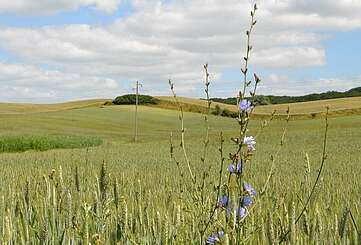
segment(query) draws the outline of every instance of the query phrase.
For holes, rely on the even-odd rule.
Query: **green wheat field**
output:
[[[179,113],[175,110],[143,106],[139,107],[139,142],[133,143],[134,119],[134,106],[101,106],[102,102],[93,101],[77,106],[34,106],[23,109],[25,105],[1,104],[0,145],[1,176],[0,193],[0,244],[202,244],[219,224],[215,222],[209,225],[203,236],[199,234],[208,215],[208,210],[193,212],[197,205],[189,202],[192,188],[189,176],[181,176],[186,170],[180,145],[180,128]],[[257,202],[242,226],[241,235],[244,244],[277,244],[285,230],[291,231],[284,244],[360,244],[360,235],[356,227],[361,225],[361,188],[359,175],[361,170],[361,115],[357,114],[330,116],[325,166],[309,205],[298,223],[293,223],[304,206],[320,167],[325,126],[323,117],[313,119],[291,118],[288,125],[282,117],[272,120],[264,127],[260,127],[266,119],[251,119],[250,132],[257,140],[257,149],[246,173],[247,179],[257,190],[261,190],[268,177],[273,161],[275,168],[264,195],[257,195]],[[236,119],[214,116],[209,116],[210,142],[205,161],[200,161],[205,131],[203,114],[186,112],[184,116],[186,147],[192,168],[202,180],[205,192],[203,202],[211,208],[214,202],[220,162],[220,133],[223,132],[224,141],[225,169],[228,164],[227,155],[235,147],[230,138],[237,135],[236,129],[238,124]],[[170,138],[171,132],[175,155],[180,161],[179,168],[170,158]],[[226,235],[221,244],[232,244],[232,239]],[[284,127],[287,127],[284,144],[280,146]],[[223,220],[221,211],[215,213],[215,220]]]

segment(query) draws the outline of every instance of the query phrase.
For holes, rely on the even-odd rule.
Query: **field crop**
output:
[[[179,138],[177,112],[152,108],[141,107],[141,143],[132,144],[132,108],[127,106],[102,108],[89,108],[66,111],[17,116],[3,118],[2,134],[8,133],[15,128],[20,132],[36,135],[45,131],[58,131],[103,138],[104,142],[102,146],[83,149],[62,149],[43,152],[7,153],[0,155],[2,170],[0,214],[0,239],[2,244],[55,243],[89,242],[97,244],[198,244],[205,241],[195,232],[198,228],[197,218],[191,215],[193,206],[183,201],[182,195],[190,195],[185,187],[181,193],[181,185],[188,186],[181,177],[178,167],[171,161],[169,153],[169,134],[173,130],[173,140],[176,146],[175,153],[178,158],[182,157],[181,150],[178,146]],[[265,194],[257,200],[257,207],[253,209],[244,225],[245,243],[250,244],[275,243],[281,232],[287,229],[300,211],[317,173],[321,156],[323,123],[321,119],[309,120],[291,120],[285,143],[277,157],[275,153],[285,123],[281,120],[274,120],[264,131],[259,131],[261,121],[252,121],[250,131],[257,136],[257,147],[249,176],[256,189],[260,189],[266,180],[271,164],[270,155],[276,156],[276,169]],[[348,213],[350,209],[356,224],[360,224],[361,189],[359,183],[361,136],[361,116],[331,118],[325,170],[307,212],[302,217],[302,221],[295,226],[287,243],[296,244],[336,243],[355,244],[359,243],[359,235]],[[205,184],[210,191],[216,183],[219,160],[219,132],[223,131],[226,139],[236,134],[232,129],[237,122],[232,118],[210,117],[210,134],[212,139],[205,165],[201,164],[198,152],[203,150],[201,136],[204,132],[201,114],[185,113],[187,146],[192,166],[197,172],[208,169]],[[235,147],[230,140],[225,140],[224,147],[225,153]],[[208,204],[215,194],[211,192],[206,194]],[[218,218],[223,219],[220,212]]]
[[[27,114],[32,113],[47,112],[65,110],[69,110],[73,109],[90,107],[99,106],[103,105],[108,100],[104,99],[96,99],[92,100],[88,100],[74,101],[62,103],[52,104],[32,104],[26,103],[22,104],[18,103],[0,103],[0,114]]]
[[[315,101],[295,103],[286,104],[266,105],[259,106],[255,108],[254,114],[259,115],[266,115],[271,113],[276,110],[277,114],[282,115],[286,115],[287,108],[291,106],[291,115],[305,118],[307,117],[311,118],[313,114],[320,114],[324,113],[326,105],[330,107],[330,114],[343,116],[344,115],[361,115],[361,97],[353,97],[351,98],[346,98],[334,99]],[[181,97],[179,100],[186,105],[191,106],[198,106],[198,110],[204,112],[208,101],[198,99]],[[212,102],[212,109],[217,105],[223,109],[227,109],[235,112],[238,110],[236,105],[232,105],[215,102]],[[169,102],[168,108],[171,108],[173,98],[169,96],[159,96],[158,98],[165,102]],[[167,108],[167,105],[163,105],[163,107]],[[195,107],[192,112],[196,112]]]
[[[249,63],[252,46],[250,37],[257,22],[255,17],[258,7],[254,4],[248,29],[244,65],[241,70],[243,80],[237,101],[237,119],[212,116],[209,92],[210,79],[208,64],[204,65],[205,103],[176,96],[176,87],[170,79],[169,83],[175,102],[160,101],[159,105],[172,110],[140,106],[139,111],[139,141],[133,142],[134,107],[130,106],[105,106],[104,101],[76,102],[54,105],[30,105],[0,104],[0,144],[4,151],[26,151],[21,153],[0,153],[2,175],[0,189],[0,244],[7,244],[244,244],[361,244],[361,188],[359,179],[361,156],[361,121],[358,99],[295,104],[284,116],[269,115],[269,120],[260,120],[257,112],[264,117],[275,109],[284,110],[283,106],[257,107],[248,100],[248,93],[254,99],[261,79],[255,74],[250,79]],[[332,107],[324,111],[322,102]],[[291,117],[291,115],[308,115],[304,117]],[[309,114],[313,120],[306,120]],[[191,113],[186,110],[203,113]]]
[[[22,152],[30,150],[43,151],[61,148],[61,149],[74,148],[84,148],[96,146],[102,144],[102,140],[99,138],[85,137],[63,136],[58,135],[56,136],[52,135],[40,136],[6,136],[2,135],[0,139],[0,152]]]

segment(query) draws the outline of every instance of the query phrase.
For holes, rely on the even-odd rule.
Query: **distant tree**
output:
[[[342,98],[353,97],[361,96],[361,87],[357,87],[344,92],[330,91],[322,93],[316,93],[300,96],[287,96],[259,95],[255,97],[253,101],[256,105],[279,104],[302,102],[330,99]],[[237,98],[232,98],[211,98],[212,101],[228,104],[237,105]]]
[[[257,95],[259,96],[255,96],[252,101],[253,104],[258,105],[267,105],[271,104],[271,103],[270,99],[266,96],[262,95]]]
[[[134,94],[126,94],[128,95],[124,95],[116,97],[113,101],[113,104],[118,105],[130,105],[135,104],[136,100],[136,95]],[[138,98],[138,102],[140,105],[145,104],[159,104],[160,100],[154,97],[146,95],[139,95]]]

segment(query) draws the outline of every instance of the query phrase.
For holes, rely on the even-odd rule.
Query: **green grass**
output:
[[[59,134],[81,136],[95,136],[110,140],[122,142],[132,142],[134,131],[134,106],[107,106],[103,108],[95,107],[44,113],[38,113],[23,115],[0,115],[1,124],[0,127],[0,135],[15,131],[19,134],[32,135],[41,134]],[[139,109],[139,124],[141,137],[141,141],[151,141],[168,139],[172,131],[178,130],[179,123],[177,119],[177,111],[141,106]],[[188,113],[189,123],[187,129],[192,135],[198,136],[203,134],[203,124],[198,123],[203,119],[203,114]],[[224,131],[232,130],[233,120],[214,117],[211,120],[214,128],[219,128]]]
[[[22,115],[0,116],[0,134],[34,136],[63,134],[78,137],[96,137],[105,141],[101,146],[84,149],[57,149],[43,152],[5,153],[0,155],[2,174],[0,189],[0,228],[0,243],[22,244],[26,241],[34,243],[57,243],[75,241],[103,242],[111,245],[117,241],[121,244],[198,244],[200,240],[194,230],[198,229],[197,218],[191,212],[195,204],[187,202],[190,188],[186,188],[184,194],[180,193],[180,184],[190,187],[189,178],[183,179],[178,168],[171,160],[169,154],[169,136],[172,131],[176,156],[181,162],[181,170],[186,171],[179,145],[180,138],[178,112],[140,106],[140,143],[131,143],[133,134],[133,108],[128,106],[111,106],[103,108],[94,107],[62,111]],[[361,228],[361,188],[359,181],[361,154],[361,116],[352,116],[331,118],[327,151],[328,157],[323,175],[307,213],[307,221],[303,218],[292,233],[297,239],[298,244],[356,244],[359,240],[349,217],[343,230],[341,219],[344,209],[349,208]],[[285,143],[276,161],[276,170],[265,196],[257,200],[257,204],[245,222],[246,244],[267,244],[271,233],[276,237],[289,226],[293,211],[299,213],[317,173],[322,151],[323,119],[308,120],[291,120]],[[235,147],[229,139],[236,134],[237,121],[229,118],[210,117],[211,143],[205,165],[201,165],[200,154],[202,150],[203,114],[185,113],[186,143],[192,167],[199,174],[205,169],[208,174],[205,180],[207,198],[214,198],[213,188],[217,180],[219,160],[218,141],[220,130],[225,134],[225,155]],[[270,165],[270,156],[275,154],[284,126],[283,120],[275,120],[265,130],[260,131],[261,121],[251,121],[250,134],[257,135],[257,151],[245,177],[259,190],[266,180]],[[100,167],[104,160],[110,177],[101,182]],[[305,153],[310,157],[310,174],[305,171]],[[206,233],[208,234],[219,228],[213,223]],[[91,207],[88,213],[84,207],[85,203]]]
[[[44,151],[52,149],[58,149],[84,148],[98,146],[102,144],[102,140],[100,138],[88,137],[51,135],[47,135],[27,136],[0,136],[0,153],[9,152],[22,152],[31,150],[40,151]]]
[[[350,98],[345,98],[316,101],[296,103],[261,106],[256,107],[255,113],[261,116],[272,113],[276,109],[277,114],[284,115],[289,105],[290,107],[292,115],[305,118],[311,118],[311,114],[315,114],[318,116],[324,112],[326,106],[330,106],[330,114],[335,116],[354,115],[361,115],[361,97],[352,97]],[[29,114],[44,112],[53,112],[86,108],[103,108],[105,102],[112,101],[109,99],[96,99],[92,100],[75,101],[55,104],[30,104],[8,103],[0,103],[0,115]],[[178,97],[185,110],[190,112],[205,113],[206,111],[207,103],[205,100],[183,97]],[[153,107],[165,109],[177,109],[177,106],[174,102],[174,98],[170,96],[159,96],[155,98],[161,99],[159,105],[149,105]],[[227,109],[231,111],[237,111],[237,106],[214,102],[211,105],[213,109],[217,104],[223,109]]]

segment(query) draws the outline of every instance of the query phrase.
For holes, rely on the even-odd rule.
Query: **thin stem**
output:
[[[196,180],[193,174],[190,164],[190,160],[189,160],[185,146],[185,137],[184,118],[184,114],[182,105],[179,102],[174,89],[174,84],[169,79],[169,84],[175,101],[178,106],[180,112],[181,130],[181,146],[187,165],[189,173],[193,183],[194,185],[196,182]]]
[[[256,3],[252,12],[251,10],[251,22],[249,30],[248,29],[246,33],[247,37],[247,48],[246,55],[244,58],[245,63],[244,64],[244,68],[241,70],[243,74],[243,92],[241,91],[239,92],[238,107],[239,112],[238,115],[238,122],[240,126],[239,132],[238,149],[233,160],[238,164],[238,161],[242,160],[243,158],[241,154],[244,140],[247,130],[249,122],[250,114],[247,112],[242,112],[240,106],[242,101],[245,97],[246,88],[251,84],[248,81],[248,69],[250,54],[252,48],[250,44],[250,37],[253,29],[256,23],[254,19],[257,8]],[[237,209],[241,207],[242,193],[242,181],[243,173],[237,174],[237,183],[239,192],[238,195],[238,204]],[[237,218],[236,229],[236,244],[239,244],[241,239],[240,236],[240,219]],[[254,97],[257,86],[260,81],[256,75],[256,82],[255,89],[253,95]],[[241,164],[245,164],[246,161],[242,161]]]
[[[173,133],[171,133],[170,138],[170,154],[171,158],[175,163],[177,167],[180,174],[181,179],[185,178],[184,177],[184,175],[182,169],[181,170],[180,165],[179,160],[178,162],[175,156],[174,157],[174,152],[173,137]],[[181,184],[180,182],[181,192],[183,192],[182,182]]]
[[[248,67],[250,55],[250,50],[251,52],[252,48],[250,44],[250,37],[253,29],[256,23],[254,20],[255,13],[257,9],[255,6],[253,13],[252,11],[251,14],[251,24],[249,29],[246,33],[247,37],[247,48],[246,55],[244,58],[245,62],[244,65],[244,69],[241,70],[244,75],[243,77],[244,79],[243,87],[243,91],[241,95],[240,93],[240,100],[242,100],[245,96],[245,91],[248,83],[247,79],[248,71]]]
[[[317,185],[320,179],[324,165],[325,161],[327,158],[326,150],[327,148],[327,144],[328,128],[329,126],[328,121],[329,107],[326,108],[325,124],[325,128],[323,144],[323,150],[320,168],[319,169],[317,177],[311,190],[311,192],[301,212],[295,221],[295,225],[296,224],[298,223],[305,212],[313,196]],[[290,233],[290,229],[288,229],[286,233],[282,235],[281,240],[280,238],[279,244],[283,243],[286,239],[288,234]]]
[[[206,161],[207,151],[209,143],[209,124],[208,119],[210,112],[211,101],[209,95],[209,84],[210,86],[209,77],[210,75],[208,71],[208,64],[205,64],[204,67],[205,79],[204,77],[206,99],[207,101],[207,111],[204,117],[205,133],[204,141],[203,154],[201,158],[201,161],[204,168],[206,168],[205,163]],[[201,188],[201,201],[202,207],[204,204],[204,183],[206,175],[206,170],[204,170],[203,173],[203,180]]]
[[[290,119],[290,109],[288,106],[286,122],[287,123],[283,130],[283,131],[279,147],[277,151],[276,150],[276,154],[271,156],[271,162],[272,160],[271,168],[266,181],[260,193],[261,196],[266,192],[269,182],[271,179],[274,173],[274,171],[276,159],[280,152],[284,144],[286,133],[288,128],[288,124]]]
[[[201,233],[202,237],[204,233],[208,228],[215,214],[218,207],[218,202],[220,198],[221,189],[223,172],[225,158],[223,156],[223,145],[224,141],[223,134],[221,131],[220,138],[220,142],[221,142],[219,150],[220,152],[220,159],[221,157],[220,165],[218,183],[217,188],[217,192],[216,201],[212,210],[209,218],[204,228]]]
[[[206,130],[204,142],[203,156],[202,156],[201,160],[203,164],[205,163],[207,150],[209,143],[209,127],[208,118],[210,113],[211,99],[210,101],[209,90],[209,84],[210,86],[209,77],[210,75],[208,71],[208,64],[205,64],[204,66],[205,78],[205,91],[207,103],[207,109],[205,117],[204,115],[205,128]]]
[[[358,230],[358,227],[354,218],[352,214],[351,210],[349,210],[349,213],[353,224],[356,230],[357,234],[360,234]]]
[[[261,125],[261,127],[255,137],[256,138],[258,138],[262,133],[264,129],[265,128],[270,125],[270,124],[274,119],[276,112],[276,110],[274,110],[271,114],[269,119],[264,121]]]

